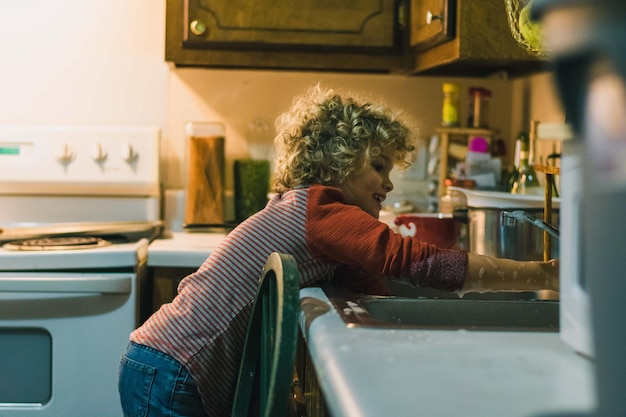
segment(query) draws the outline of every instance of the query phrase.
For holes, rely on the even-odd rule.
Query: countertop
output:
[[[349,417],[414,416],[418,414],[433,417],[461,416],[466,417],[517,417],[546,416],[552,413],[565,413],[560,415],[571,415],[592,410],[595,403],[592,362],[577,354],[560,340],[558,333],[446,330],[380,329],[360,327],[347,327],[322,290],[318,288],[301,289],[300,298],[311,297],[329,305],[331,310],[308,322],[306,313],[300,312],[300,321],[328,408],[333,416]]]
[[[148,266],[153,267],[172,267],[195,268],[200,267],[209,255],[222,241],[226,237],[226,232],[203,233],[205,232],[167,232],[161,237],[155,240],[149,245],[148,254]]]

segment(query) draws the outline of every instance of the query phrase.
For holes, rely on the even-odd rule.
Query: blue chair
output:
[[[289,412],[289,403],[297,343],[299,300],[299,275],[296,262],[293,256],[274,252],[268,258],[262,274],[247,330],[232,413],[231,417],[245,417],[254,416],[267,417],[286,416]]]

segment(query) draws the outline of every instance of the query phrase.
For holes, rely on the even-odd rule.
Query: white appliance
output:
[[[140,300],[150,292],[147,283],[147,248],[150,239],[160,232],[159,129],[150,127],[22,127],[0,129],[0,417],[122,417],[117,388],[118,360],[128,344],[128,335],[147,314]]]

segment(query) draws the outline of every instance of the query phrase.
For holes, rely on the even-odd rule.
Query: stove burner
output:
[[[73,236],[71,237],[54,237],[30,239],[7,243],[2,247],[8,250],[31,251],[42,251],[65,250],[88,249],[101,247],[111,245],[111,242],[103,239],[94,237]]]

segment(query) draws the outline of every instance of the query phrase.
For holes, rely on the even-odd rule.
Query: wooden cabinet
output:
[[[473,76],[485,76],[504,70],[511,76],[523,75],[543,70],[546,64],[544,60],[538,58],[525,51],[513,38],[509,29],[504,0],[411,0],[411,19],[410,42],[414,52],[411,67],[413,72],[426,75]]]
[[[232,0],[227,2],[216,0],[167,0],[166,13],[166,59],[178,65],[251,68],[369,71],[384,72],[398,70],[404,66],[403,32],[406,15],[403,0],[346,0],[339,2],[333,1],[303,0],[295,2],[290,0]]]
[[[327,0],[233,0],[226,2],[215,0],[167,0],[165,58],[178,66],[200,66],[207,67],[402,73],[412,75],[467,76],[484,76],[505,70],[510,76],[526,75],[544,69],[545,61],[532,56],[520,47],[510,34],[503,0],[344,0],[339,2]]]
[[[454,0],[412,0],[411,5],[411,14],[410,35],[411,45],[417,50],[424,50],[450,40],[454,38],[455,32],[455,17],[456,11],[454,5]]]

